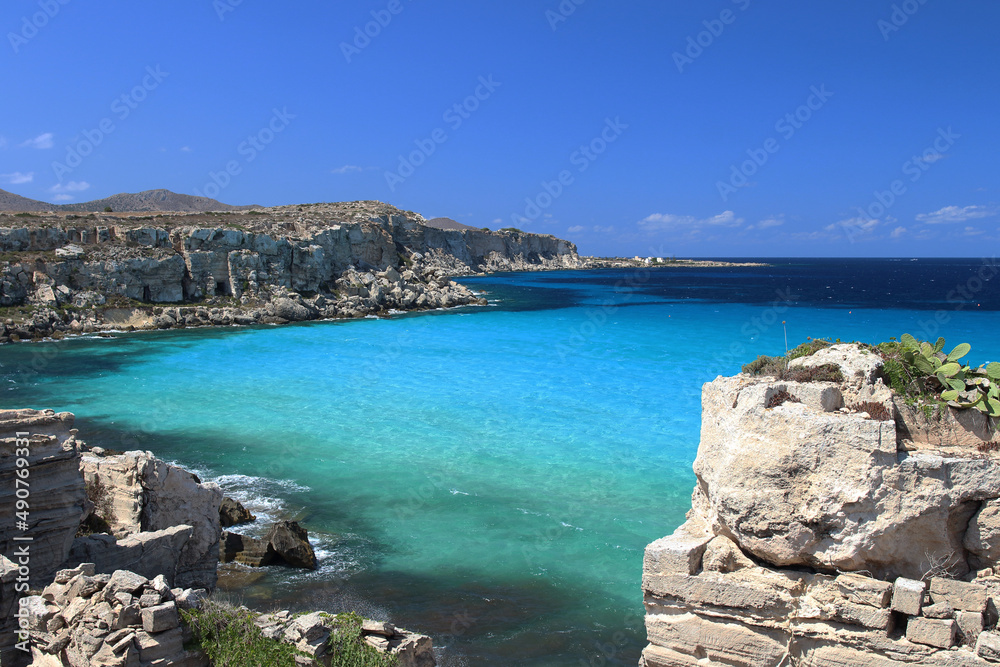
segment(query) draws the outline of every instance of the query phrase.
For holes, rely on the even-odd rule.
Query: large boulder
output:
[[[695,518],[731,539],[747,553],[775,566],[805,565],[825,570],[866,570],[877,576],[905,576],[917,579],[939,566],[958,576],[968,571],[970,553],[965,538],[967,527],[983,501],[1000,497],[1000,466],[971,450],[965,457],[945,456],[929,451],[910,453],[898,449],[895,422],[872,420],[867,413],[837,410],[809,397],[811,393],[768,378],[735,377],[718,379],[703,388],[702,438],[694,466],[698,481],[693,500]],[[885,388],[877,376],[877,359],[855,347],[854,357],[842,349],[824,353],[844,368],[847,380],[841,390],[859,396],[885,396]],[[772,408],[777,391],[802,392],[802,402],[786,401]],[[991,525],[984,525],[983,534],[991,534]]]
[[[222,529],[252,522],[256,520],[256,516],[244,507],[240,502],[228,497],[224,497],[220,509],[220,520]]]
[[[278,521],[271,527],[264,539],[281,559],[291,566],[309,569],[315,569],[317,565],[317,560],[313,549],[308,540],[307,531],[294,521]]]

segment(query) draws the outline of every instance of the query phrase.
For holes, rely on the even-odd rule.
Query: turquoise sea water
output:
[[[309,530],[322,561],[316,573],[270,568],[239,595],[258,607],[356,609],[434,636],[445,665],[635,665],[643,643],[640,579],[643,547],[680,525],[689,506],[700,421],[700,386],[720,374],[732,374],[757,354],[782,352],[810,335],[876,342],[904,332],[931,335],[935,316],[949,342],[971,342],[974,362],[1000,358],[1000,281],[968,284],[984,266],[979,260],[866,261],[799,260],[762,268],[538,273],[469,278],[463,282],[488,293],[492,306],[385,319],[245,329],[160,332],[0,348],[1,406],[51,408],[76,412],[82,437],[91,444],[120,449],[146,448],[217,481],[264,517],[292,516]]]

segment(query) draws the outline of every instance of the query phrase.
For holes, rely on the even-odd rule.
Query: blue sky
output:
[[[232,204],[278,204],[369,199],[478,226],[519,228],[571,238],[585,254],[708,256],[975,256],[992,253],[1000,239],[1000,67],[1000,5],[986,0],[699,1],[515,0],[488,2],[409,0],[267,3],[262,0],[174,0],[168,3],[90,3],[79,0],[6,0],[1,9],[0,188],[50,202],[79,201],[153,188],[204,194]]]

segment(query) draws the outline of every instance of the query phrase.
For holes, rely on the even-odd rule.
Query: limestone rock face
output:
[[[969,571],[965,529],[984,501],[1000,496],[1000,468],[991,460],[978,457],[952,458],[928,451],[910,453],[898,451],[895,422],[871,420],[866,414],[823,410],[818,402],[785,403],[773,408],[765,407],[779,382],[739,377],[717,379],[704,387],[702,437],[694,467],[699,481],[693,502],[696,518],[712,526],[715,532],[732,538],[745,552],[777,566],[805,565],[823,569],[866,570],[879,576],[906,576],[918,579],[934,565],[949,561],[950,572],[959,575]],[[855,378],[843,391],[872,395],[882,394],[881,380],[873,379],[877,361],[859,352],[855,358],[841,359],[842,351],[836,357]],[[989,522],[985,514],[983,530],[990,531]]]
[[[843,383],[796,383],[746,376],[719,378],[704,386],[701,440],[694,467],[698,480],[687,521],[673,533],[646,548],[643,576],[648,640],[641,663],[645,667],[781,667],[786,665],[828,667],[927,665],[933,667],[984,667],[1000,663],[996,608],[1000,591],[1000,458],[967,446],[948,434],[913,451],[890,392],[879,378],[880,358],[855,346],[836,346],[792,363],[805,368],[832,363],[842,368]],[[858,403],[879,402],[895,420],[877,421]]]
[[[189,537],[176,555],[177,565],[173,570],[176,586],[213,589],[215,584],[219,539],[221,534],[220,513],[223,492],[217,485],[200,483],[194,475],[177,467],[169,465],[147,452],[136,451],[114,456],[83,456],[81,467],[89,488],[100,487],[107,496],[108,516],[104,516],[116,536],[123,537],[146,531],[163,531],[186,525],[189,529]]]
[[[353,317],[395,309],[407,310],[465,305],[479,302],[468,290],[447,281],[433,281],[426,273],[438,270],[438,277],[497,271],[573,268],[584,266],[573,244],[551,236],[509,231],[443,230],[425,225],[422,217],[375,202],[362,202],[360,208],[354,205],[311,205],[252,212],[219,227],[203,217],[167,216],[162,227],[139,226],[122,218],[113,226],[67,226],[65,218],[39,219],[37,228],[0,228],[0,250],[16,253],[55,251],[56,260],[38,267],[33,256],[0,263],[0,305],[29,304],[48,307],[45,315],[62,319],[56,308],[67,303],[95,309],[84,315],[94,329],[105,328],[103,300],[124,297],[150,305],[146,318],[127,324],[139,328],[229,324],[286,322],[338,317]],[[220,322],[210,318],[168,317],[151,304],[209,301],[228,305],[230,321]],[[28,337],[72,330],[70,321],[36,320],[22,328]],[[353,271],[378,273],[379,283],[341,290],[337,284]],[[318,305],[312,297],[301,299],[298,293],[318,295],[337,304]],[[25,337],[17,330],[0,329],[0,338]],[[86,331],[87,320],[77,326]],[[227,298],[239,299],[235,306]]]
[[[0,410],[0,510],[6,518],[0,525],[0,553],[10,557],[24,544],[15,541],[15,537],[31,537],[30,552],[30,567],[33,585],[51,576],[66,558],[85,512],[86,492],[79,470],[79,454],[73,414],[33,410]],[[18,511],[23,511],[26,524],[22,530],[17,527]],[[18,499],[27,500],[28,510],[17,510]],[[19,477],[18,470],[24,470],[26,477]],[[25,485],[18,487],[16,479],[21,479]],[[27,440],[18,441],[19,434]],[[17,465],[20,458],[24,465]]]

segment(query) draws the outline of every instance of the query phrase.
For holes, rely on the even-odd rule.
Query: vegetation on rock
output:
[[[886,360],[883,369],[888,384],[898,393],[913,403],[926,403],[949,406],[958,409],[976,409],[992,417],[1000,417],[1000,363],[994,362],[976,369],[959,363],[972,349],[968,343],[959,344],[947,354],[943,351],[946,343],[944,338],[939,338],[934,344],[924,341],[919,341],[910,334],[903,334],[898,342],[894,339],[876,346]]]
[[[270,667],[297,667],[296,656],[307,657],[288,643],[266,637],[254,622],[260,614],[244,608],[213,600],[205,600],[200,609],[181,610],[182,619],[193,631],[194,640],[215,667],[244,667],[248,665],[266,665]],[[362,618],[355,614],[338,614],[331,622],[335,629],[329,640],[330,667],[394,667],[397,662],[396,657],[384,655],[365,643],[361,636]]]

